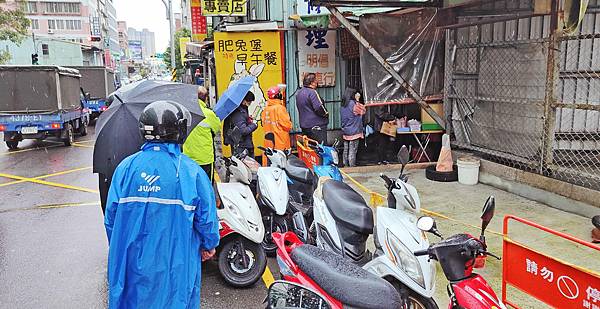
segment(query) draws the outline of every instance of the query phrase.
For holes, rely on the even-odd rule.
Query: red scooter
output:
[[[283,279],[311,289],[317,292],[323,296],[331,309],[353,308],[382,309],[401,308],[401,300],[399,295],[392,285],[388,282],[364,270],[358,266],[335,254],[304,243],[292,232],[283,233],[273,233],[272,237],[277,247],[277,260]]]
[[[485,239],[484,232],[493,216],[495,208],[495,198],[490,195],[483,209],[481,235],[478,239],[468,234],[459,234],[451,236],[436,244],[432,244],[428,249],[414,252],[416,256],[428,255],[432,259],[439,261],[446,277],[449,281],[448,292],[450,300],[449,309],[460,309],[464,308],[473,309],[506,309],[506,307],[498,297],[483,277],[473,272],[473,268],[484,268],[486,256],[490,256],[501,259],[488,251]],[[417,223],[418,227],[422,230],[439,236],[435,221],[430,217],[421,217]]]

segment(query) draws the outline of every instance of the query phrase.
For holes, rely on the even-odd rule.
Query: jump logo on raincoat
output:
[[[160,179],[160,176],[156,175],[150,175],[144,172],[142,172],[140,176],[146,181],[147,185],[140,185],[138,192],[159,192],[161,189],[161,187],[157,185],[153,185]]]

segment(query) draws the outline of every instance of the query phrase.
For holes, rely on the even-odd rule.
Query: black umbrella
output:
[[[93,160],[93,172],[103,174],[107,179],[111,179],[114,171],[120,162],[128,156],[138,151],[143,143],[143,139],[139,129],[139,117],[146,106],[154,101],[167,100],[176,102],[186,107],[192,115],[192,121],[189,127],[190,130],[203,120],[204,116],[198,103],[197,94],[197,86],[185,84],[161,81],[143,80],[120,88],[111,95],[112,102],[108,110],[101,114],[96,123],[96,137]]]

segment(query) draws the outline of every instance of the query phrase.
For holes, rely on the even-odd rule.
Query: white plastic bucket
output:
[[[459,183],[467,185],[474,185],[478,183],[480,162],[480,159],[472,157],[466,157],[457,159],[458,173],[458,179]]]

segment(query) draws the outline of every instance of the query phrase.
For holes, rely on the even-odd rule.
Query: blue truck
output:
[[[81,89],[80,80],[81,76],[78,70],[55,66],[0,66],[0,130],[3,134],[7,147],[12,150],[17,149],[19,142],[25,139],[32,139],[43,140],[50,137],[57,138],[64,142],[65,146],[70,146],[74,141],[74,134],[87,135],[87,129],[90,119],[89,111],[85,106],[87,98]]]
[[[91,114],[91,120],[96,118],[108,108],[107,99],[110,94],[115,91],[115,75],[113,71],[102,66],[77,66],[72,68],[77,69],[81,75],[81,85],[82,89],[89,98],[86,102],[85,107],[89,109]]]

